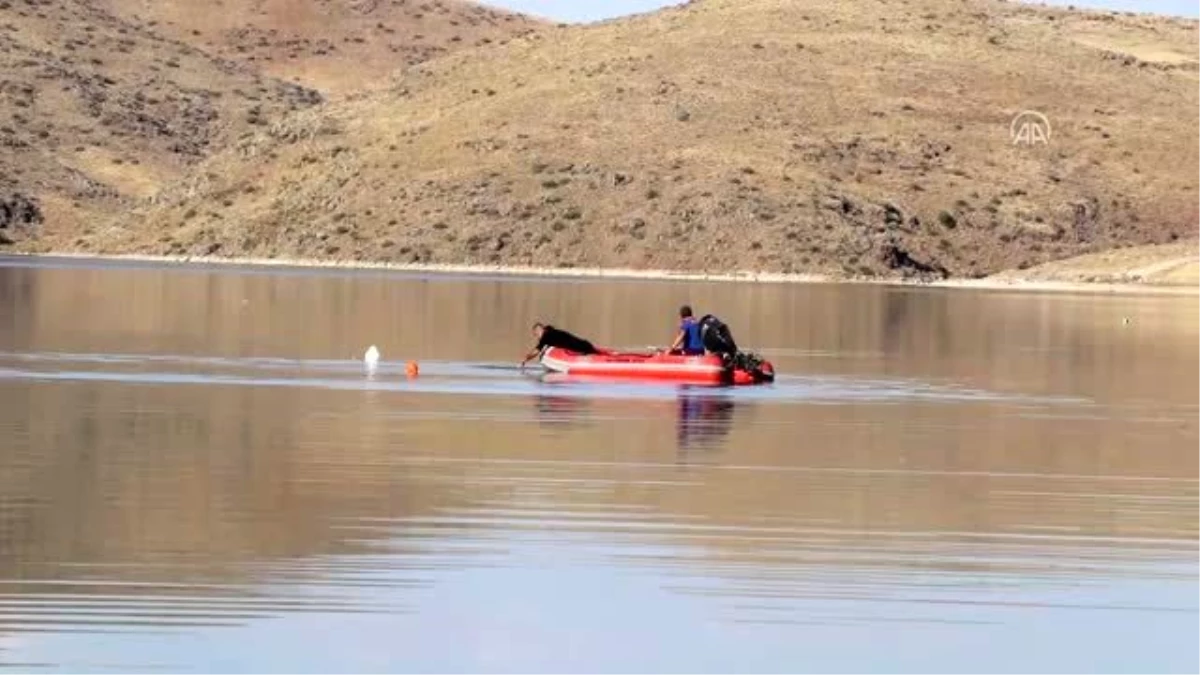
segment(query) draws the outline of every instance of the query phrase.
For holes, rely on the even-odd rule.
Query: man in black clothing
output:
[[[580,354],[594,354],[599,351],[588,341],[563,330],[539,322],[534,324],[532,332],[537,341],[536,345],[530,350],[521,362],[521,367],[548,347],[556,347]]]

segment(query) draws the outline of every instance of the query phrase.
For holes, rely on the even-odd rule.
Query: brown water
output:
[[[507,280],[274,270],[173,268],[0,260],[0,670],[29,671],[1018,671],[1191,671],[1198,665],[1198,318],[1196,298],[1060,295],[867,287]],[[673,310],[684,300],[727,319],[740,343],[770,357],[781,377],[771,386],[730,390],[545,382],[512,367],[528,346],[528,324],[541,317],[614,347],[662,344],[671,339]],[[368,372],[360,356],[375,343],[384,363]],[[421,377],[405,379],[403,362],[419,360]]]

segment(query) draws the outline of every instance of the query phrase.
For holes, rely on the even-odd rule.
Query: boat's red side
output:
[[[603,350],[598,354],[584,355],[551,346],[543,354],[540,361],[548,370],[573,375],[660,381],[741,385],[759,383],[754,374],[738,369],[731,369],[725,366],[718,355],[692,356],[662,352],[644,353]]]

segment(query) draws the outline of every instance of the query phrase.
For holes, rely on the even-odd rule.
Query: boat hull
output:
[[[662,352],[648,353],[602,350],[597,354],[584,355],[552,346],[543,352],[540,363],[549,370],[568,375],[595,378],[723,385],[749,385],[774,381],[773,367],[766,361],[753,371],[731,366],[718,355],[702,355],[692,356]]]

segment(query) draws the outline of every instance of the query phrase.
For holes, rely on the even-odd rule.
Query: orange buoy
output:
[[[416,361],[408,361],[405,368],[406,375],[410,378],[416,377],[419,373],[419,369],[418,365]]]

